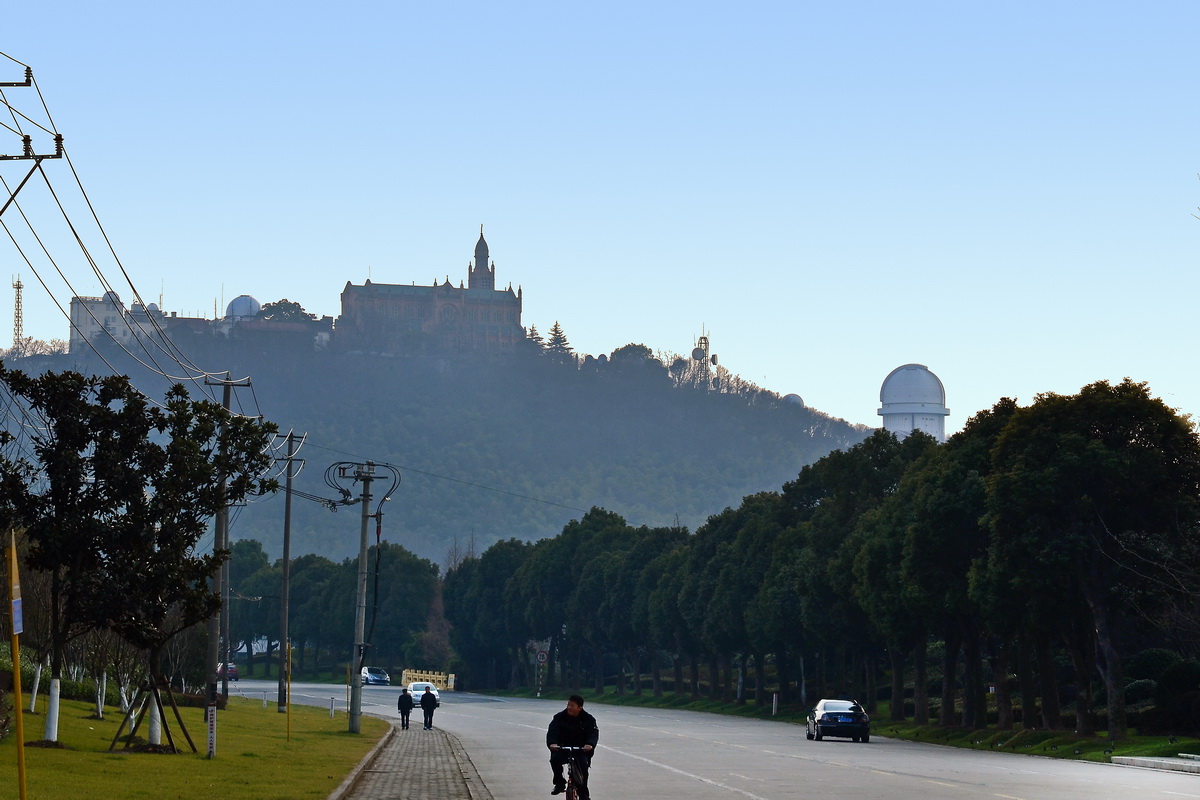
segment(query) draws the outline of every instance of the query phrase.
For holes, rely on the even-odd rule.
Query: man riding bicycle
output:
[[[547,731],[546,742],[550,752],[550,762],[553,774],[553,787],[551,795],[565,792],[566,783],[562,770],[568,759],[567,754],[560,747],[580,747],[583,751],[575,756],[579,774],[578,789],[579,800],[589,800],[588,775],[591,759],[598,741],[598,728],[595,718],[583,709],[584,701],[580,695],[571,695],[564,710],[554,716]]]

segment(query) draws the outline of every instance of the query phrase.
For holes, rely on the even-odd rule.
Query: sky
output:
[[[880,383],[898,365],[924,363],[946,386],[948,434],[1004,396],[1028,405],[1040,392],[1074,393],[1088,383],[1132,377],[1182,413],[1200,414],[1200,376],[1193,365],[1200,238],[1200,123],[1195,52],[1200,6],[1194,2],[857,2],[632,3],[466,2],[213,2],[202,4],[64,1],[49,21],[10,22],[0,34],[0,81],[19,81],[30,65],[37,88],[4,88],[7,103],[62,134],[70,160],[46,160],[17,198],[55,263],[27,241],[31,234],[14,208],[0,219],[0,277],[21,275],[26,337],[67,339],[69,297],[105,291],[55,208],[57,194],[101,273],[127,303],[133,291],[167,311],[211,317],[239,294],[298,302],[310,313],[337,317],[345,283],[464,281],[482,224],[499,284],[524,290],[523,323],[547,331],[557,320],[577,352],[598,355],[630,343],[686,354],[704,332],[723,366],[747,380],[850,422],[877,427]],[[0,348],[12,344],[13,289],[0,282]],[[0,161],[10,191],[31,168],[27,161]],[[21,151],[11,118],[4,118],[0,154]],[[30,124],[36,153],[51,151],[50,138]],[[85,194],[108,239],[89,229]]]

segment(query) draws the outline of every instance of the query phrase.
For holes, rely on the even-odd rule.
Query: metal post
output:
[[[289,596],[291,507],[294,471],[295,440],[293,432],[288,433],[287,466],[284,517],[282,571],[279,653],[280,662],[277,699],[278,713],[288,713],[288,679],[287,672],[289,665],[287,652],[289,639]]]
[[[351,661],[350,683],[351,687],[351,704],[349,716],[349,732],[357,734],[361,732],[361,712],[362,690],[361,670],[363,665],[365,641],[366,599],[368,538],[368,524],[370,517],[370,486],[374,476],[374,463],[369,461],[356,467],[355,480],[362,480],[363,488],[361,502],[362,506],[355,629],[355,646]]]
[[[212,581],[212,590],[222,598],[222,609],[209,619],[207,627],[208,641],[206,657],[208,672],[208,701],[206,716],[210,731],[207,757],[215,758],[215,718],[217,702],[218,676],[218,664],[225,663],[228,643],[222,648],[221,635],[227,635],[229,629],[221,623],[227,617],[228,603],[228,577],[227,564],[217,570]],[[214,538],[214,552],[228,549],[228,521],[227,510],[223,503],[217,514]],[[231,391],[234,386],[250,386],[249,379],[239,382],[233,381],[227,372],[225,379],[216,381],[205,380],[206,385],[223,385],[223,407],[228,411],[231,405]],[[225,476],[221,474],[219,490],[223,499],[225,490]],[[224,694],[228,696],[228,676],[226,672],[224,683]],[[223,438],[223,425],[218,437]]]
[[[225,666],[231,659],[229,634],[230,636],[230,563],[228,559],[221,565],[219,582],[221,599],[220,620],[220,638],[221,652],[218,660],[221,665],[221,694],[228,699],[229,679],[228,670]],[[225,476],[222,475],[219,489],[222,499],[221,506],[216,515],[216,540],[220,549],[229,551],[228,509],[224,502],[225,486]],[[223,407],[228,411],[231,406],[232,382],[228,372],[223,385]],[[224,426],[219,430],[224,431]]]

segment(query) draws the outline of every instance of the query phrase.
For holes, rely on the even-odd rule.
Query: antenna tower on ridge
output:
[[[18,275],[12,282],[12,287],[15,293],[14,306],[13,347],[20,348],[23,338],[23,313],[22,296],[23,284]]]
[[[700,383],[707,389],[719,389],[718,378],[714,375],[714,371],[710,370],[710,366],[716,368],[718,361],[717,356],[710,351],[710,342],[707,334],[702,325],[702,333],[692,351],[692,358],[698,365]]]

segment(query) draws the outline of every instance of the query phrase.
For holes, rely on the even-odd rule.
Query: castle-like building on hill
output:
[[[245,294],[228,303],[224,316],[211,319],[164,314],[157,305],[136,303],[128,310],[113,291],[101,297],[72,297],[71,305],[70,352],[79,352],[97,346],[116,346],[129,351],[141,348],[140,341],[168,335],[186,349],[227,346],[264,352],[276,350],[352,352],[400,356],[446,357],[511,353],[525,342],[525,330],[521,325],[522,289],[496,289],[496,269],[481,228],[473,263],[468,263],[468,284],[452,285],[449,279],[426,286],[347,282],[341,294],[341,313],[336,319],[303,314],[286,320],[261,318],[259,301]]]
[[[525,332],[521,324],[522,289],[496,289],[496,271],[481,227],[473,264],[468,264],[467,284],[452,285],[449,279],[426,286],[372,283],[369,279],[361,286],[348,281],[341,294],[341,312],[334,325],[334,347],[343,352],[368,352],[385,354],[434,356],[509,353],[524,341]]]

